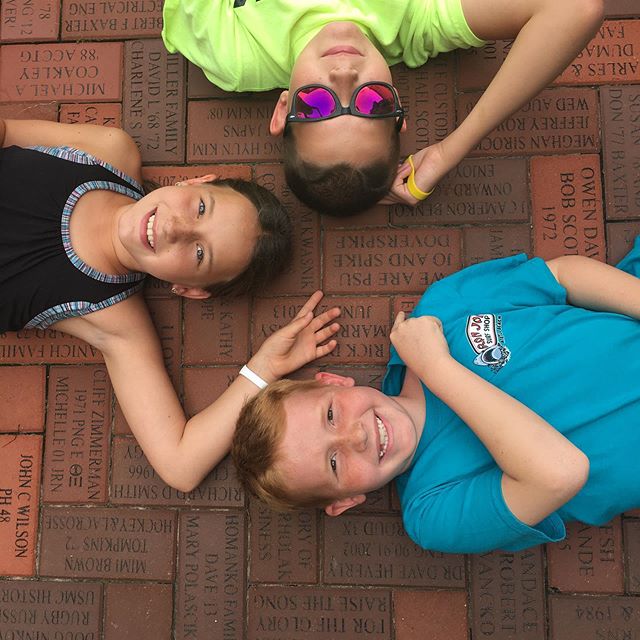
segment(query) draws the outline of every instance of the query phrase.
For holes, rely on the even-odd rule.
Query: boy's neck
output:
[[[417,375],[407,367],[402,388],[396,400],[408,413],[415,425],[419,441],[422,434],[426,419],[426,402],[421,382]]]

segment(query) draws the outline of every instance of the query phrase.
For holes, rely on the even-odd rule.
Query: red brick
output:
[[[628,592],[637,594],[640,593],[640,521],[627,519],[625,518],[623,522],[623,533],[625,545],[625,565],[626,587]]]
[[[100,638],[102,626],[101,612],[102,592],[102,585],[95,583],[75,583],[55,581],[17,581],[3,581],[2,593],[4,600],[2,633],[8,638],[57,638],[62,638],[66,635],[70,638]]]
[[[401,518],[397,515],[343,515],[338,518],[323,517],[324,538],[323,553],[324,582],[331,584],[393,585],[402,586],[423,586],[449,588],[464,588],[466,574],[463,556],[430,551],[421,548],[411,541],[404,530]]]
[[[534,253],[545,259],[566,255],[582,255],[603,261],[606,259],[599,157],[593,155],[538,157],[531,160],[531,181],[532,185]]]
[[[407,125],[406,131],[401,134],[401,152],[404,156],[442,140],[455,128],[455,109],[453,84],[447,80],[452,77],[455,63],[455,54],[442,54],[430,60],[429,64],[410,71],[404,64],[396,65],[392,68],[393,83],[399,94],[401,102],[405,110]]]
[[[640,609],[637,605],[637,598],[619,597],[567,596],[553,595],[549,597],[549,640],[594,640],[607,639],[616,640],[633,639],[640,629]]]
[[[269,136],[268,126],[275,102],[270,100],[236,99],[229,100],[191,101],[188,106],[188,128],[187,159],[188,163],[199,162],[243,162],[279,160],[282,150],[282,138]]]
[[[62,15],[62,40],[100,39],[136,37],[159,37],[162,29],[162,3],[158,2],[129,3],[125,2],[87,2],[83,0],[63,0]]]
[[[486,88],[489,84],[503,63],[513,44],[513,40],[488,41],[482,49],[473,47],[456,51],[457,59],[457,86],[462,91],[471,91]]]
[[[126,579],[168,581],[173,580],[173,548],[176,530],[175,512],[164,510],[114,509],[73,507],[65,508],[44,507],[41,528],[40,574],[44,576],[75,578]]]
[[[595,89],[579,88],[558,88],[543,91],[520,110],[502,123],[472,150],[471,156],[492,155],[550,154],[580,152],[596,152],[600,149],[597,95]],[[458,122],[462,121],[471,110],[482,93],[471,93],[458,96],[457,103]]]
[[[628,20],[620,21],[606,20],[594,38],[587,44],[585,48],[560,76],[558,81],[564,84],[627,83],[640,81],[640,20]]]
[[[187,368],[183,369],[184,394],[184,407],[186,414],[192,416],[208,406],[221,395],[236,378],[239,370],[239,366],[229,367]]]
[[[253,560],[250,567],[250,581],[255,582],[288,583],[313,583],[317,581],[318,573],[318,510],[299,510],[292,512],[275,512],[253,498],[250,502],[251,542],[251,556]]]
[[[394,605],[396,628],[395,640],[440,640],[446,637],[447,640],[468,640],[466,594],[462,592],[448,592],[440,591],[428,592],[406,591],[394,591]]]
[[[92,104],[63,104],[60,108],[60,122],[72,124],[78,123],[99,125],[120,128],[122,124],[122,107],[120,103],[94,103]]]
[[[468,159],[464,161],[450,172],[437,186],[433,194],[413,208],[400,205],[391,205],[390,210],[392,223],[400,225],[421,224],[449,224],[503,222],[528,220],[530,213],[530,201],[527,182],[527,164],[525,158]]]
[[[190,62],[187,63],[188,71],[188,98],[229,98],[235,95],[225,91],[210,82],[206,77],[203,71],[198,67]]]
[[[621,522],[619,517],[608,524],[600,527],[592,527],[579,523],[571,523],[567,525],[567,537],[559,543],[547,546],[549,585],[561,591],[573,592],[621,593],[623,589],[622,542]]]
[[[622,87],[603,87],[600,90],[602,119],[603,157],[603,165],[605,181],[606,215],[609,220],[640,217],[640,183],[638,176],[640,165],[640,138],[638,134],[640,128],[638,123],[640,119],[640,88],[634,85]]]
[[[158,162],[179,163],[184,161],[185,153],[185,139],[184,128],[186,95],[185,82],[185,61],[179,54],[168,54],[161,40],[143,41],[138,40],[125,43],[124,72],[123,126],[138,144],[144,162]]]
[[[5,1],[0,9],[0,40],[5,42],[12,41],[35,41],[54,40],[58,38],[60,8],[59,3],[51,0],[15,0],[11,1]]]
[[[179,491],[165,484],[146,459],[141,448],[133,438],[114,438],[111,486],[111,501],[116,504],[163,506],[237,507],[244,507],[244,494],[239,484],[233,465],[228,457],[218,464],[200,484],[191,492]]]
[[[531,229],[529,224],[480,227],[465,227],[463,231],[463,258],[465,266],[467,266],[488,260],[524,253],[531,254]]]
[[[32,366],[5,366],[0,368],[0,432],[25,432],[42,431],[44,427],[44,404],[46,371],[44,367]]]
[[[388,299],[379,297],[357,298],[325,297],[317,311],[321,312],[334,306],[341,306],[342,314],[339,320],[341,328],[337,336],[338,344],[332,353],[317,361],[316,364],[330,366],[335,363],[346,364],[386,364],[389,356],[389,337],[390,323]],[[254,354],[266,337],[292,320],[299,311],[306,299],[298,297],[275,299],[256,299],[253,313],[252,347]]]
[[[2,56],[0,60],[0,101],[41,101],[45,99],[87,102],[101,102],[118,101],[121,96],[122,43],[98,43],[71,44],[7,45],[2,48]]]
[[[604,0],[605,14],[607,17],[630,16],[640,16],[640,9],[637,4],[636,0]]]
[[[185,364],[244,364],[249,358],[249,301],[247,297],[235,299],[225,298],[213,298],[203,301],[185,301],[184,314],[185,323],[184,360]]]
[[[235,178],[246,180],[251,180],[251,168],[247,165],[219,165],[171,166],[145,166],[142,170],[143,178],[153,182],[161,187],[174,185],[176,182],[203,176],[209,174],[215,175],[218,179]]]
[[[111,421],[111,387],[105,366],[84,366],[80,367],[52,367],[50,372],[47,411],[46,441],[43,483],[43,500],[47,502],[64,502],[101,503],[105,502],[110,447],[109,428]]]
[[[163,584],[112,584],[106,584],[104,640],[138,640],[166,638],[171,637],[172,617],[172,590],[171,585]]]
[[[369,640],[389,640],[392,627],[391,608],[391,596],[388,590],[372,589],[337,589],[314,587],[250,586],[248,594],[248,640],[284,640],[288,638],[303,638],[307,640],[358,640],[365,637]]]
[[[257,165],[256,170],[256,182],[264,187],[277,196],[287,209],[291,218],[293,229],[293,249],[289,266],[286,271],[267,286],[265,291],[261,295],[276,295],[284,293],[304,294],[309,295],[320,287],[321,264],[320,259],[320,226],[318,214],[302,204],[292,193],[286,184],[282,165]]]
[[[430,284],[458,270],[461,265],[460,231],[456,229],[424,228],[418,229],[380,229],[356,231],[338,230],[325,232],[324,261],[325,265],[324,282],[324,292],[337,294],[358,292],[363,293],[420,293]]]
[[[56,103],[52,102],[40,103],[13,102],[9,103],[0,104],[0,117],[7,119],[37,119],[55,122],[58,117],[58,107]]]
[[[394,319],[400,311],[404,311],[407,314],[412,313],[414,308],[421,298],[421,296],[402,296],[393,298],[392,315]]]
[[[545,640],[545,588],[542,549],[538,546],[533,548],[513,553],[503,551],[473,555],[471,559],[471,594],[472,616],[471,626],[473,637],[486,638],[493,640]]]
[[[40,473],[42,454],[42,436],[0,435],[0,450],[2,454],[2,463],[0,467],[0,547],[4,551],[0,555],[0,575],[30,576],[34,574],[40,486]]]
[[[607,263],[615,265],[632,249],[635,239],[640,233],[640,221],[630,221],[628,222],[612,222],[606,224],[607,242]]]
[[[231,511],[218,513],[185,511],[180,514],[180,534],[178,552],[178,568],[176,580],[176,639],[183,640],[194,638],[243,638],[246,592],[245,583],[247,554],[245,546],[245,517],[243,512]]]

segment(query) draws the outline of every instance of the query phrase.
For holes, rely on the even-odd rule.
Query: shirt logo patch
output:
[[[505,343],[502,327],[502,317],[491,314],[477,314],[467,317],[466,335],[471,347],[477,355],[473,364],[480,366],[488,366],[495,374],[509,361],[511,354]]]

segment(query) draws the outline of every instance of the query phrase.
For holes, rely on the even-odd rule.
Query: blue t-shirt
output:
[[[580,493],[533,528],[523,523],[510,512],[501,493],[502,472],[482,443],[452,410],[424,387],[427,422],[410,468],[396,479],[406,531],[422,547],[441,551],[474,553],[497,549],[517,550],[548,541],[556,541],[565,537],[565,522],[577,520],[594,525],[605,523],[620,512],[640,506],[640,483],[636,469],[640,440],[640,322],[619,314],[590,311],[567,304],[566,292],[541,259],[520,255],[471,266],[429,287],[412,314],[440,317],[453,358],[534,410],[584,452],[590,460],[590,477]],[[393,348],[383,389],[389,396],[399,394],[406,368]],[[633,251],[618,267],[636,275],[640,269],[640,244],[637,240]]]

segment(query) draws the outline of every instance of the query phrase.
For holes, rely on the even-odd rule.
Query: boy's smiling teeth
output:
[[[154,235],[153,226],[155,219],[156,213],[155,215],[155,211],[149,218],[147,224],[147,231],[146,229],[148,244],[153,248],[155,248],[155,239]]]
[[[377,415],[375,416],[379,435],[380,444],[379,457],[380,460],[385,454],[387,449],[388,443],[388,434],[386,428],[383,423],[381,419]]]

